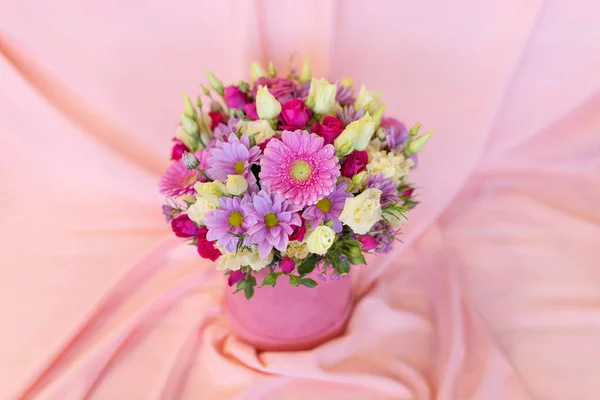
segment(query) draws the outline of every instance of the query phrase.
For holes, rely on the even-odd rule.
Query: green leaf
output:
[[[276,285],[277,277],[278,279],[278,274],[276,273],[272,273],[264,277],[261,287],[266,285],[274,287]]]
[[[243,290],[246,285],[246,281],[244,280],[242,280],[237,282],[236,289],[238,291]]]
[[[295,287],[299,286],[301,282],[301,278],[299,276],[293,275],[289,275],[290,284]]]
[[[341,262],[340,265],[342,272],[347,274],[350,270],[350,265],[348,261],[346,260],[345,260]]]
[[[311,273],[314,269],[317,263],[317,259],[316,257],[311,255],[302,262],[298,268],[298,272],[302,275],[305,275]]]
[[[249,284],[244,287],[244,292],[246,299],[249,299],[253,297],[254,293],[254,286],[253,286]]]
[[[312,288],[316,286],[317,286],[317,282],[309,278],[301,278],[299,283],[307,287]]]

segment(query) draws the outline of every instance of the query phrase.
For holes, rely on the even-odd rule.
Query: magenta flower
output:
[[[238,243],[240,234],[244,233],[248,228],[248,224],[245,220],[245,214],[241,206],[250,202],[250,197],[246,196],[242,199],[235,197],[231,198],[225,197],[219,198],[220,202],[221,208],[207,213],[205,217],[205,224],[208,229],[206,239],[210,241],[218,241],[218,245],[230,252],[234,252]],[[244,244],[247,245],[246,241]]]
[[[347,187],[347,183],[341,181],[337,186],[333,192],[326,197],[322,198],[314,205],[307,207],[303,212],[302,217],[310,222],[311,226],[313,229],[320,225],[322,221],[332,221],[333,223],[332,229],[336,232],[341,232],[342,228],[342,224],[339,217],[344,207],[345,201],[348,198],[353,197],[351,193],[346,192]]]
[[[255,180],[254,176],[250,170],[251,165],[257,163],[260,155],[260,149],[256,146],[250,146],[250,140],[246,134],[239,138],[232,132],[229,136],[227,141],[216,140],[214,148],[210,149],[210,155],[207,159],[207,163],[210,167],[205,171],[209,177],[214,180],[218,179],[224,181],[226,180],[228,175],[242,175],[252,184]]]
[[[249,226],[247,233],[249,236],[249,241],[257,245],[259,256],[263,258],[267,257],[274,248],[280,251],[285,251],[289,242],[289,236],[294,231],[293,226],[297,226],[301,225],[301,220],[297,212],[301,208],[286,201],[284,197],[276,193],[269,194],[263,190],[258,193],[252,195],[251,202],[241,205],[246,215],[245,220]]]
[[[293,130],[305,128],[309,121],[312,115],[312,112],[301,99],[293,99],[282,105],[282,110],[278,120],[281,122],[280,130]]]
[[[241,91],[238,86],[232,85],[225,88],[224,95],[224,100],[228,107],[236,109],[241,108],[247,102],[247,98],[246,94]]]
[[[189,151],[189,148],[179,139],[174,138],[173,141],[174,143],[171,154],[171,160],[180,160],[183,154],[184,153]]]
[[[295,263],[292,258],[286,257],[280,261],[279,266],[281,271],[286,274],[290,274],[295,268]]]
[[[248,103],[243,106],[243,109],[247,117],[251,120],[258,120],[259,118],[258,114],[257,113],[256,104],[257,103],[253,102],[252,103]]]
[[[362,245],[361,250],[364,251],[368,251],[373,249],[378,246],[378,242],[373,236],[367,235],[362,235],[357,238],[357,239]]]
[[[391,178],[387,178],[383,173],[379,173],[373,177],[373,175],[369,176],[367,183],[367,188],[373,188],[378,189],[382,191],[380,202],[382,206],[386,206],[395,204],[400,201],[397,188]]]
[[[343,177],[351,178],[355,175],[365,170],[368,162],[368,153],[363,150],[361,151],[355,151],[349,154],[346,158],[342,164],[341,169],[341,173]]]
[[[196,236],[198,232],[198,226],[189,218],[187,214],[183,214],[171,220],[171,226],[173,231],[177,237],[187,238]]]
[[[292,80],[287,78],[281,78],[277,77],[273,78],[261,77],[260,76],[254,84],[252,92],[252,96],[256,97],[258,86],[266,86],[268,90],[279,102],[283,104],[295,97],[294,95],[297,89],[296,83]]]
[[[228,276],[228,285],[231,286],[242,280],[246,277],[246,273],[240,270],[235,270],[237,271],[231,271],[231,272]]]
[[[196,182],[199,181],[199,172],[196,170],[188,170],[181,159],[172,163],[161,177],[159,183],[159,190],[161,194],[172,197],[194,194],[195,192],[193,187]]]
[[[325,116],[320,123],[315,123],[311,128],[311,132],[316,133],[320,136],[324,138],[326,144],[333,144],[335,140],[344,130],[344,126],[342,122],[338,119],[334,117],[330,116]]]
[[[274,139],[269,142],[260,161],[261,167],[260,177],[262,186],[271,192],[279,194],[294,204],[302,207],[314,204],[320,199],[330,194],[335,188],[336,180],[340,174],[340,167],[335,152],[335,148],[331,145],[325,145],[323,137],[304,131],[297,130],[293,132],[284,131],[280,139]]]

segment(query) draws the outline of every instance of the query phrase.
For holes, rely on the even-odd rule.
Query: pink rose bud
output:
[[[240,108],[246,104],[247,98],[246,94],[241,91],[238,86],[232,86],[225,87],[224,95],[224,99],[227,106],[231,108],[236,109]]]
[[[209,259],[214,262],[221,256],[220,250],[216,249],[213,242],[207,240],[206,237],[208,230],[206,227],[199,228],[196,236],[198,241],[197,248],[198,253],[202,258]]]
[[[407,190],[406,190],[401,193],[400,196],[403,197],[409,197],[413,194],[414,190],[414,188],[412,188]]]
[[[187,214],[183,214],[171,220],[171,226],[173,231],[177,237],[185,238],[194,237],[198,232],[198,228],[196,224],[189,218]]]
[[[214,130],[220,123],[224,123],[224,119],[223,115],[217,112],[209,112],[208,114],[211,119],[211,129]]]
[[[305,128],[312,115],[312,111],[306,106],[305,102],[299,99],[292,99],[282,105],[282,110],[279,116],[279,119],[282,125],[279,129],[292,130],[302,129]]]
[[[289,236],[289,240],[292,241],[303,241],[306,231],[307,227],[306,226],[306,220],[301,217],[300,218],[303,224],[300,226],[295,226],[294,229],[293,233]]]
[[[245,278],[246,274],[240,270],[236,270],[238,271],[233,271],[229,274],[228,279],[228,286],[232,286]]]
[[[342,122],[338,119],[334,117],[330,116],[325,116],[322,120],[316,132],[312,129],[318,124],[313,125],[313,128],[311,128],[311,131],[318,134],[325,139],[325,144],[333,144],[335,140],[344,130],[344,126]]]
[[[181,140],[177,139],[173,139],[174,144],[172,150],[171,156],[171,160],[179,160],[183,157],[182,156],[184,153],[189,151],[189,149]]]
[[[250,120],[258,120],[259,118],[256,107],[256,102],[251,102],[253,103],[248,103],[243,106],[243,109],[245,113]]]
[[[280,261],[280,268],[282,272],[286,274],[290,274],[295,269],[295,265],[294,261],[291,258],[288,257],[284,258]]]
[[[341,175],[348,178],[351,178],[355,175],[365,170],[368,162],[368,153],[364,150],[360,151],[355,151],[349,154],[344,162],[341,167]]]
[[[369,235],[362,235],[358,237],[358,240],[362,245],[361,251],[368,251],[374,249],[377,245],[378,244],[377,240],[373,237]]]

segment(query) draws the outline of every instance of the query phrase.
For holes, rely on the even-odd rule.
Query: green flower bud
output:
[[[311,66],[310,59],[306,58],[304,62],[302,70],[299,79],[301,83],[306,83],[311,81],[312,77]]]
[[[277,75],[277,73],[273,63],[271,62],[269,62],[268,68],[269,76],[272,77],[276,77]]]
[[[184,92],[184,115],[188,116],[189,118],[196,119],[197,115],[196,111],[194,107],[188,94]]]
[[[180,114],[180,120],[184,128],[187,133],[193,136],[197,136],[199,129],[197,124],[195,120],[191,118],[184,114]]]
[[[253,62],[250,67],[250,71],[251,81],[255,82],[258,78],[267,76],[267,74],[261,65],[257,62]]]
[[[225,93],[224,92],[223,84],[219,79],[214,76],[211,71],[207,70],[206,74],[209,80],[210,84],[212,88],[215,92],[221,96]]]
[[[201,84],[202,90],[205,96],[209,96],[210,98],[210,93],[209,89],[205,87],[202,85]]]
[[[196,102],[197,107],[201,110],[202,110],[203,104],[202,100],[200,96],[198,96]]]
[[[244,93],[248,93],[250,90],[248,83],[242,80],[241,79],[238,83],[238,87],[240,91]]]
[[[182,156],[182,159],[184,164],[188,170],[192,170],[196,169],[199,165],[200,163],[197,157],[193,154],[189,152],[185,152]]]
[[[419,131],[421,127],[421,125],[422,124],[418,123],[416,125],[412,127],[409,131],[409,136],[413,137],[418,135]]]
[[[407,148],[405,152],[406,157],[407,156],[420,152],[429,139],[433,133],[433,131],[430,131],[414,139],[409,143]]]

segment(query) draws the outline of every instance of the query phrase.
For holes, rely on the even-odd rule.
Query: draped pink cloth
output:
[[[420,1],[167,1],[0,1],[0,283],[0,397],[31,399],[350,399],[597,400],[600,396],[600,4],[596,0]],[[390,255],[373,258],[355,279],[356,307],[345,334],[309,352],[258,353],[232,336],[219,308],[223,277],[171,234],[161,215],[157,181],[168,162],[168,148],[182,104],[182,92],[198,93],[208,67],[227,83],[248,75],[249,62],[273,60],[280,71],[286,70],[291,54],[298,65],[305,55],[312,58],[314,75],[337,79],[346,75],[383,92],[389,114],[438,132],[423,153],[416,177],[422,204],[412,213],[403,240]]]

